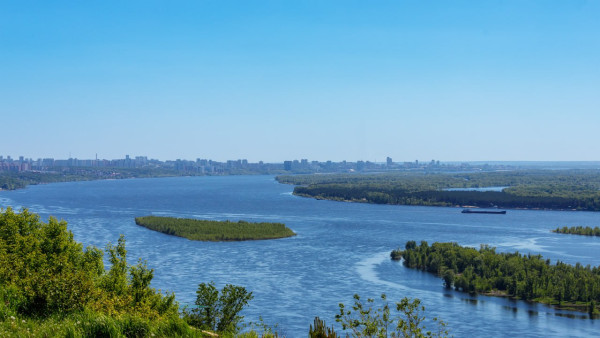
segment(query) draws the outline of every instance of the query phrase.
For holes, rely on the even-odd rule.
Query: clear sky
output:
[[[312,160],[384,161],[387,155],[396,161],[541,160],[600,160],[600,1],[553,0],[477,1],[352,1],[228,1],[224,0],[164,1],[0,1],[0,155],[66,158],[122,158],[127,154],[162,159],[243,159],[272,162],[305,158]]]

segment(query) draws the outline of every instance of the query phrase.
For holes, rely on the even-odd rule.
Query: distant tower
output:
[[[387,157],[386,160],[387,166],[391,166],[393,163],[392,159],[391,157]]]

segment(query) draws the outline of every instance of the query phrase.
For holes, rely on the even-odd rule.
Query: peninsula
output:
[[[373,174],[292,175],[280,176],[276,178],[278,182],[296,185],[293,192],[297,196],[339,201],[382,204],[486,208],[600,211],[600,170],[516,170],[514,171],[441,173],[413,172],[389,172]]]

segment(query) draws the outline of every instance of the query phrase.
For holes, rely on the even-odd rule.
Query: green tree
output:
[[[195,303],[197,307],[190,311],[185,311],[185,318],[190,325],[203,329],[221,333],[234,334],[238,332],[243,318],[240,313],[243,309],[253,297],[252,292],[248,292],[244,287],[228,284],[221,290],[220,295],[213,282],[209,283],[201,283],[196,291],[197,297]]]
[[[342,324],[342,329],[350,331],[350,336],[355,337],[375,337],[379,338],[394,337],[444,337],[448,335],[445,322],[433,317],[433,322],[437,323],[438,327],[437,332],[427,331],[423,323],[426,319],[424,315],[425,307],[421,304],[419,299],[410,299],[405,297],[399,302],[395,304],[396,315],[392,313],[385,294],[381,295],[382,306],[374,308],[375,303],[374,299],[367,299],[366,303],[362,302],[359,295],[354,294],[354,305],[349,309],[342,303],[339,304],[340,312],[336,317],[336,321]]]
[[[120,235],[117,246],[115,246],[110,243],[107,244],[107,250],[109,257],[109,262],[111,263],[111,267],[107,274],[103,277],[102,286],[105,290],[113,292],[118,295],[122,295],[127,291],[128,281],[128,274],[127,276],[128,266],[126,258],[127,252],[125,245],[125,239],[124,235]]]
[[[94,282],[103,271],[102,252],[94,247],[84,250],[81,244],[74,241],[72,232],[68,231],[66,222],[57,220],[51,217],[47,223],[41,222],[38,215],[30,213],[25,209],[16,214],[10,207],[5,210],[0,209],[0,289],[9,290],[4,296],[11,299],[10,306],[14,311],[22,314],[44,316],[54,312],[68,312],[82,309],[86,304],[94,299]]]
[[[454,283],[455,277],[454,271],[451,269],[445,269],[442,274],[444,282],[444,286],[447,288],[451,288]]]
[[[163,295],[150,287],[153,271],[141,260],[137,266],[128,266],[126,258],[125,238],[121,236],[117,246],[107,245],[107,250],[111,267],[109,271],[104,271],[103,260],[103,252],[95,247],[84,248],[73,239],[73,235],[67,228],[67,223],[51,217],[47,223],[41,222],[38,215],[30,213],[25,209],[16,214],[10,207],[5,210],[0,209],[0,303],[4,304],[2,312],[14,315],[30,316],[38,318],[50,317],[54,314],[67,315],[87,310],[112,316],[131,315],[144,319],[156,319],[168,317],[178,317],[178,307],[174,300],[174,295]]]

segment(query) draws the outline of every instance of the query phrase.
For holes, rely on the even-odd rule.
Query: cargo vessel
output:
[[[505,210],[499,211],[501,210],[482,210],[468,209],[464,209],[463,208],[462,213],[469,213],[488,214],[506,214],[506,212]]]

